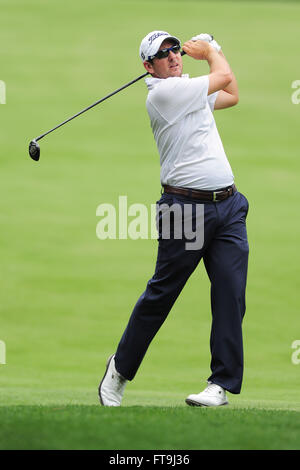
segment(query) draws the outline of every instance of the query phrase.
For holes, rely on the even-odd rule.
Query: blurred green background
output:
[[[163,28],[185,41],[202,32],[212,33],[221,45],[239,83],[240,99],[239,106],[214,114],[239,189],[249,200],[248,228],[250,252],[246,315],[244,322],[245,370],[242,394],[228,397],[233,406],[299,410],[300,365],[291,363],[292,342],[300,337],[299,302],[299,128],[300,106],[292,103],[292,81],[299,79],[300,2],[210,1],[83,1],[1,0],[0,31],[0,79],[6,83],[6,104],[0,105],[1,196],[0,201],[1,298],[0,339],[6,343],[6,365],[0,365],[1,405],[98,404],[97,388],[108,356],[114,352],[136,301],[153,273],[156,259],[157,240],[99,240],[96,236],[96,207],[102,203],[118,204],[119,195],[128,195],[128,204],[141,203],[148,207],[160,197],[159,160],[145,107],[147,88],[141,81],[41,140],[41,159],[37,164],[28,157],[29,141],[144,72],[138,53],[140,41],[150,31]],[[185,395],[201,391],[210,372],[209,338],[211,319],[208,279],[202,263],[190,279],[168,318],[151,345],[136,378],[127,387],[123,405],[184,406]],[[207,65],[184,56],[184,71],[192,76],[208,73]]]

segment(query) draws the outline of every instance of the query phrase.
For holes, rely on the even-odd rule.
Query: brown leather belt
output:
[[[183,188],[175,187],[167,185],[163,185],[164,192],[172,194],[176,194],[188,197],[202,200],[215,202],[224,200],[233,195],[233,193],[237,191],[235,184],[231,185],[231,186],[214,191],[210,191],[194,189]]]

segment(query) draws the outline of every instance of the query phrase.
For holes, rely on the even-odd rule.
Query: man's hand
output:
[[[208,42],[200,40],[195,41],[191,40],[184,43],[182,48],[184,52],[195,59],[200,60],[207,60],[212,56],[210,55],[215,54],[216,51],[214,49]]]
[[[208,42],[218,53],[221,49],[221,46],[214,40],[213,36],[207,33],[202,33],[198,35],[191,38],[193,39],[190,40],[195,41],[200,40]]]

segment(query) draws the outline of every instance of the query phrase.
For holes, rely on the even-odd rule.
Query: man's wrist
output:
[[[211,46],[210,46],[208,50],[207,59],[209,61],[215,60],[213,59],[219,56],[219,52]]]

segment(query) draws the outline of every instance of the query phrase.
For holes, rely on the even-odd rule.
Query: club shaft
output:
[[[146,72],[135,79],[131,81],[114,91],[97,101],[79,112],[62,122],[53,128],[42,134],[34,139],[35,143],[41,139],[50,133],[62,126],[94,107],[107,99],[133,84],[138,81],[145,77],[150,73]],[[183,50],[180,55],[184,55],[186,54]]]
[[[104,101],[114,95],[131,85],[148,75],[148,71],[140,76],[126,84],[97,101],[79,112],[62,122],[53,128],[49,130],[41,135],[35,138],[34,140],[37,141],[41,139],[50,133],[67,123],[85,112]]]

